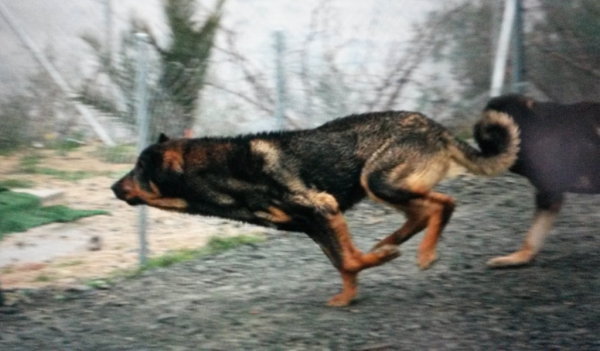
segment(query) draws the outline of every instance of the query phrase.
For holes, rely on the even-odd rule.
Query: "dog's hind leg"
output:
[[[455,208],[454,200],[449,196],[428,190],[436,183],[430,181],[431,178],[425,175],[421,178],[407,178],[391,181],[388,172],[379,171],[364,176],[363,186],[365,186],[368,193],[377,200],[387,203],[407,214],[407,220],[402,227],[375,245],[374,250],[384,245],[399,245],[409,239],[414,235],[426,228],[426,233],[419,247],[417,257],[417,264],[422,269],[428,269],[436,259],[436,245]],[[423,178],[428,182],[420,182]]]
[[[509,255],[496,257],[487,261],[487,265],[492,268],[511,267],[526,265],[532,261],[540,250],[546,237],[549,233],[553,225],[554,221],[560,210],[563,200],[563,194],[554,194],[539,192],[536,197],[536,204],[537,208],[534,217],[533,222],[527,234],[523,245],[519,250]]]
[[[339,270],[343,281],[343,291],[329,300],[328,305],[333,306],[347,306],[356,295],[358,288],[357,274],[364,269],[380,265],[399,256],[399,252],[395,246],[384,246],[372,252],[364,253],[357,249],[352,241],[345,219],[334,197],[326,193],[320,193],[307,197],[302,196],[305,207],[307,198],[312,203],[309,208],[311,213],[307,233],[319,245],[335,267]]]
[[[436,259],[436,245],[455,208],[455,203],[452,198],[444,194],[435,192],[431,192],[426,195],[428,203],[429,218],[426,231],[418,249],[417,260],[417,265],[422,269],[428,269]]]
[[[397,210],[404,212],[406,215],[406,220],[402,227],[377,243],[371,250],[371,251],[379,248],[385,245],[393,245],[398,246],[427,227],[429,216],[424,207],[410,206],[394,206]],[[411,202],[418,202],[422,200],[415,199]]]

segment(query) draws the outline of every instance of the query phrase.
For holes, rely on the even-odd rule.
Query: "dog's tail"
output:
[[[493,110],[486,110],[481,119],[474,125],[474,137],[481,150],[479,150],[464,142],[460,141],[456,141],[453,147],[450,148],[452,156],[456,163],[464,167],[470,172],[477,175],[494,176],[499,174],[509,169],[516,161],[520,143],[520,135],[518,126],[515,122],[508,114]]]

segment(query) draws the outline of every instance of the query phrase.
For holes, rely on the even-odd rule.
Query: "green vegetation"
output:
[[[33,181],[24,180],[20,179],[8,179],[4,180],[0,180],[0,188],[9,188],[7,189],[16,188],[30,188],[34,186],[35,185]]]
[[[199,14],[196,0],[164,0],[163,5],[170,33],[169,47],[161,47],[149,31],[147,25],[138,21],[133,21],[127,31],[122,37],[118,60],[108,60],[101,39],[93,34],[84,35],[82,39],[94,50],[98,63],[98,71],[90,77],[84,85],[78,98],[82,102],[102,111],[118,116],[125,123],[136,129],[137,123],[135,115],[135,88],[137,49],[136,33],[147,32],[156,55],[146,55],[149,59],[149,76],[157,77],[148,82],[148,102],[150,106],[161,106],[150,110],[151,140],[163,132],[169,135],[183,136],[185,130],[193,127],[195,116],[200,104],[199,95],[204,86],[211,55],[220,23],[225,0],[217,0],[212,10],[206,14]],[[104,91],[100,91],[95,84],[99,75],[107,76],[119,94],[111,96]],[[117,103],[116,95],[124,99],[125,105]]]
[[[179,250],[157,257],[148,259],[146,266],[141,268],[142,271],[148,269],[164,267],[167,267],[173,264],[191,260],[202,256],[214,254],[233,249],[242,245],[257,243],[265,240],[259,237],[242,235],[240,236],[220,238],[216,237],[211,238],[206,246],[199,249],[193,249]]]
[[[110,280],[104,279],[93,279],[89,281],[86,284],[88,287],[96,289],[105,289],[110,286]]]
[[[83,145],[81,142],[78,142],[72,139],[58,139],[60,140],[55,140],[47,145],[47,147],[56,151],[58,155],[65,155],[69,152],[77,149]]]
[[[524,35],[524,43],[526,80],[551,99],[557,101],[598,100],[600,88],[600,57],[597,52],[600,45],[600,20],[600,2],[596,0],[538,0],[536,5],[524,11],[524,21],[526,29]],[[436,57],[450,63],[453,76],[461,83],[460,95],[463,100],[473,99],[489,91],[493,58],[496,50],[494,37],[498,36],[494,24],[497,17],[502,15],[501,1],[459,1],[450,6],[434,11],[430,15],[429,23],[438,23],[442,26],[435,37]],[[461,100],[449,95],[445,98],[450,101]]]
[[[6,97],[0,100],[0,121],[2,121],[2,126],[0,129],[0,154],[7,155],[25,145],[29,142],[28,133],[29,124],[31,119],[29,115],[30,103],[29,99],[22,94],[16,94]]]
[[[35,174],[48,175],[62,180],[71,181],[76,181],[97,176],[110,175],[110,172],[100,172],[78,171],[68,171],[56,169],[48,167],[40,167],[40,163],[44,157],[42,154],[35,152],[23,156],[19,161],[19,166],[16,173]]]
[[[122,145],[110,146],[102,146],[96,150],[95,155],[100,159],[105,162],[112,163],[133,163],[136,161],[138,153],[137,146],[133,145],[121,144]]]
[[[43,274],[40,275],[35,278],[36,283],[37,282],[48,282],[52,280],[52,278],[50,276]]]
[[[6,233],[22,232],[30,228],[53,222],[69,222],[84,217],[102,214],[108,214],[108,212],[99,210],[74,210],[64,206],[59,205],[55,206],[40,207],[40,199],[33,195],[14,192],[0,189],[0,241]]]
[[[75,261],[70,261],[61,263],[56,266],[58,267],[70,267],[80,265],[84,262],[81,260],[73,260]]]
[[[37,152],[33,152],[23,156],[19,160],[19,165],[18,172],[23,173],[33,174],[37,168],[39,164],[44,157],[43,155]]]
[[[120,277],[128,279],[137,277],[144,272],[151,269],[162,268],[168,267],[174,264],[187,261],[206,256],[216,254],[239,247],[243,245],[252,244],[263,242],[265,238],[261,236],[241,235],[240,236],[219,238],[220,237],[214,237],[210,239],[206,246],[198,249],[189,249],[177,250],[157,257],[149,258],[145,266],[136,269],[119,271],[111,278],[105,278],[93,279],[87,282],[86,285],[93,288],[102,289],[106,288],[111,284],[113,280]]]
[[[99,172],[77,171],[67,171],[61,170],[45,167],[41,167],[33,169],[33,171],[28,173],[46,175],[54,177],[62,180],[69,181],[77,181],[83,179],[90,178],[96,176],[109,175],[111,172]]]

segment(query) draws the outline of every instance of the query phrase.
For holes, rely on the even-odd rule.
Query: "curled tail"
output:
[[[508,114],[492,110],[487,110],[479,121],[474,125],[474,137],[481,150],[479,150],[464,142],[456,141],[451,149],[452,156],[456,163],[464,167],[470,172],[477,175],[495,176],[509,169],[516,161],[519,150],[520,138],[518,125],[514,121]]]

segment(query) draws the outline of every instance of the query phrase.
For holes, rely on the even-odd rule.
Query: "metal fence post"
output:
[[[524,78],[525,66],[524,38],[523,27],[523,8],[521,0],[517,0],[516,3],[515,16],[513,32],[512,63],[511,91],[514,93],[523,93],[525,89],[525,82]]]
[[[275,59],[276,63],[276,95],[275,118],[277,122],[278,129],[283,129],[284,125],[285,97],[285,78],[283,70],[284,42],[284,36],[283,31],[279,30],[274,32],[275,42],[275,49],[276,55]]]
[[[149,130],[147,88],[147,61],[148,49],[147,45],[148,39],[148,35],[144,33],[136,33],[137,59],[135,88],[135,108],[138,127],[138,148],[139,152],[143,151],[147,146],[149,142],[148,138]],[[138,231],[140,244],[139,261],[141,266],[146,265],[147,253],[147,242],[146,238],[147,218],[147,207],[143,205],[139,207],[138,220]]]
[[[113,41],[112,34],[113,27],[112,10],[112,5],[111,0],[105,0],[104,6],[105,12],[105,48],[104,48],[106,56],[107,61],[109,65],[112,63],[112,39]]]
[[[497,50],[495,54],[490,92],[490,97],[495,97],[502,94],[504,82],[506,63],[509,51],[509,46],[515,18],[516,10],[516,0],[505,0],[505,5],[503,18]]]

